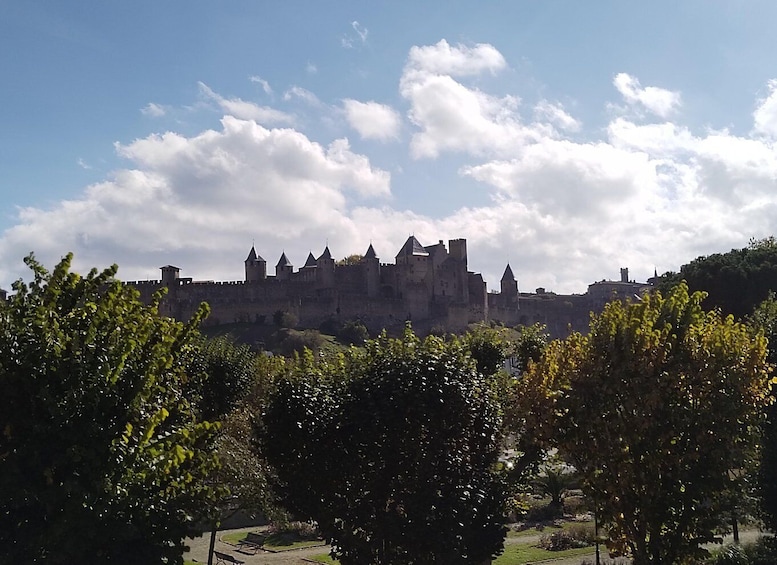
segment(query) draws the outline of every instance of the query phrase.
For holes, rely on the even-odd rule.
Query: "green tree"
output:
[[[750,315],[758,304],[767,298],[770,291],[777,291],[777,241],[773,236],[759,240],[752,239],[746,248],[700,257],[681,267],[680,273],[666,273],[660,286],[663,293],[684,280],[687,284],[691,292],[704,291],[707,295],[703,303],[705,309],[719,308],[725,314],[733,314],[738,321]]]
[[[297,516],[316,520],[324,536],[333,544],[332,554],[345,565],[366,564],[480,563],[501,552],[505,530],[502,522],[505,505],[504,486],[496,465],[500,449],[500,422],[498,406],[487,378],[477,372],[465,346],[459,342],[430,337],[422,341],[408,329],[400,340],[382,337],[338,356],[321,359],[308,353],[279,384],[265,417],[265,452],[283,482],[281,499]]]
[[[193,383],[192,393],[198,396],[197,403],[204,419],[217,420],[234,410],[241,400],[249,394],[257,376],[258,360],[256,353],[247,345],[235,343],[234,339],[228,336],[219,336],[211,339],[201,338],[197,352],[189,369],[191,375],[203,375],[200,380]]]
[[[70,271],[71,255],[66,256],[50,274],[30,256],[25,260],[34,273],[31,283],[14,282],[14,295],[0,306],[0,548],[8,563],[182,563],[183,542],[199,513],[209,507],[214,495],[204,480],[217,463],[207,450],[218,427],[196,419],[194,408],[182,394],[189,378],[187,367],[196,348],[196,328],[205,312],[204,308],[186,325],[158,315],[158,300],[147,306],[140,302],[135,291],[114,280],[116,267],[82,276]]]
[[[702,309],[703,293],[690,294],[682,283],[663,298],[660,294],[648,295],[636,303],[613,302],[592,322],[589,336],[574,334],[562,342],[552,342],[541,362],[530,368],[528,378],[547,387],[545,413],[538,416],[538,423],[580,472],[583,485],[595,502],[602,522],[608,527],[610,550],[633,555],[635,565],[684,562],[705,552],[700,545],[714,539],[714,528],[719,524],[724,499],[732,487],[731,472],[743,468],[754,453],[757,443],[756,429],[769,393],[765,338],[753,335],[745,326]]]
[[[761,453],[760,464],[757,479],[757,491],[763,520],[768,529],[777,533],[777,480],[777,430],[777,390],[772,388],[772,404],[766,408],[766,416],[762,426]],[[767,299],[757,307],[751,318],[750,323],[756,331],[760,331],[765,334],[769,342],[768,359],[773,369],[777,364],[777,298],[771,292]]]

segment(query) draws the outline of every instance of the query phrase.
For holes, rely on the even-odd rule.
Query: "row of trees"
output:
[[[731,516],[744,477],[757,459],[759,445],[775,443],[773,423],[765,332],[771,337],[777,327],[777,304],[767,301],[746,325],[702,308],[703,294],[690,292],[684,284],[634,303],[612,303],[592,321],[590,333],[550,344],[537,326],[509,335],[506,330],[482,328],[462,338],[416,337],[409,328],[401,338],[380,337],[362,347],[324,356],[268,357],[224,341],[205,342],[196,330],[205,308],[187,325],[159,316],[156,304],[142,305],[134,292],[114,280],[115,268],[82,276],[70,271],[70,256],[49,273],[29,257],[33,281],[16,283],[9,303],[0,305],[0,543],[9,561],[65,563],[90,560],[119,563],[182,563],[183,537],[241,506],[286,508],[300,518],[315,520],[342,563],[483,563],[501,552],[506,498],[551,447],[579,470],[585,491],[593,498],[612,551],[632,555],[636,564],[688,562]],[[769,485],[777,457],[766,449],[760,473]],[[516,356],[523,371],[518,377],[501,371],[505,355]]]

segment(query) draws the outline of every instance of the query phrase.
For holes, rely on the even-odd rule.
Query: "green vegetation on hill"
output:
[[[770,237],[760,240],[752,240],[746,248],[700,257],[681,267],[679,273],[668,273],[663,276],[660,288],[665,291],[683,280],[687,282],[690,292],[705,291],[708,295],[703,304],[706,309],[718,308],[725,314],[732,314],[739,320],[752,313],[756,306],[768,297],[770,291],[777,291],[777,239]]]

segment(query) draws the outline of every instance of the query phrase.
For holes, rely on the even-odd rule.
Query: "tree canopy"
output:
[[[462,342],[431,337],[421,340],[408,329],[400,340],[381,337],[338,357],[316,358],[308,352],[279,383],[265,416],[265,452],[283,482],[281,500],[298,516],[316,520],[323,534],[333,545],[332,555],[345,565],[364,564],[479,563],[501,552],[504,534],[502,522],[505,503],[504,486],[496,465],[500,449],[499,407],[487,379],[477,371]]]
[[[205,309],[186,325],[158,315],[157,302],[145,306],[138,300],[137,293],[114,279],[116,267],[82,276],[70,271],[71,255],[66,256],[50,274],[30,256],[26,260],[34,275],[31,283],[15,282],[9,302],[0,302],[0,545],[9,562],[84,563],[182,563],[183,540],[201,511],[208,509],[213,493],[204,480],[217,463],[207,450],[218,427],[196,419],[196,410],[183,394],[191,377],[187,370],[195,350],[196,328]]]
[[[700,544],[713,540],[723,496],[731,490],[731,473],[741,469],[756,450],[757,438],[755,431],[768,399],[770,380],[765,360],[766,342],[762,335],[753,336],[747,327],[702,308],[703,293],[689,294],[684,283],[671,290],[667,297],[646,294],[639,303],[609,303],[601,315],[593,317],[589,336],[574,334],[562,342],[551,342],[542,361],[530,368],[526,376],[527,387],[547,392],[539,399],[535,422],[579,471],[585,487],[594,500],[602,523],[607,524],[610,550],[633,555],[635,565],[651,563],[679,563],[703,551]]]
[[[769,291],[777,291],[777,241],[773,236],[760,240],[751,240],[748,246],[742,249],[733,249],[726,253],[719,253],[700,257],[681,267],[680,273],[668,273],[664,275],[661,287],[664,292],[684,279],[691,292],[702,291],[707,293],[704,303],[705,309],[720,308],[724,314],[731,314],[740,320],[751,314],[756,306],[768,297]]]

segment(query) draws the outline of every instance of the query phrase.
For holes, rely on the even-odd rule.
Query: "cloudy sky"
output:
[[[508,261],[525,292],[540,286],[560,292],[583,292],[594,280],[617,279],[623,266],[638,280],[673,269],[700,255],[728,250],[777,232],[777,1],[701,0],[637,2],[604,1],[416,2],[182,1],[84,2],[0,0],[0,288],[27,274],[21,260],[31,250],[47,265],[73,250],[79,270],[118,262],[124,280],[159,278],[158,266],[173,263],[194,279],[239,280],[251,244],[274,267],[282,251],[299,267],[311,250],[317,256],[327,243],[336,258],[364,252],[371,241],[383,261],[390,262],[410,233],[426,245],[462,236],[468,240],[470,270],[481,272],[494,290]]]

